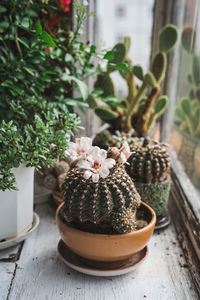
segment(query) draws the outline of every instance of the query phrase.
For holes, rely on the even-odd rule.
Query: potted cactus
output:
[[[186,63],[188,60],[191,65],[191,73],[187,75],[188,87],[190,90],[189,94],[181,99],[175,111],[176,117],[174,128],[172,134],[172,142],[178,154],[179,159],[183,164],[185,168],[186,173],[188,174],[195,186],[200,187],[199,181],[200,177],[200,165],[198,157],[199,157],[200,144],[199,140],[200,136],[200,72],[199,74],[200,66],[200,57],[196,55],[194,51],[195,43],[195,33],[191,27],[185,27],[182,33],[182,47],[185,51],[184,56],[187,52],[187,58]],[[188,68],[186,64],[187,70]]]
[[[133,182],[126,172],[124,164],[131,151],[126,143],[121,149],[110,148],[107,152],[97,147],[92,146],[88,139],[86,139],[85,146],[82,150],[74,144],[73,150],[69,148],[69,153],[74,155],[72,163],[73,167],[66,178],[62,186],[62,190],[64,201],[57,210],[57,224],[62,238],[64,242],[73,252],[82,257],[94,261],[119,261],[128,258],[144,248],[153,232],[155,221],[155,214],[149,206],[141,202],[140,197],[135,187]],[[138,210],[142,215],[143,220],[140,220]]]
[[[142,200],[147,203],[153,208],[156,213],[157,217],[157,226],[160,226],[166,222],[166,214],[169,195],[171,182],[170,181],[170,174],[171,160],[169,152],[167,151],[166,144],[160,143],[156,141],[145,138],[134,138],[130,146],[132,153],[128,159],[128,163],[126,166],[126,170],[129,175],[134,181],[136,188],[141,196]]]
[[[142,67],[138,65],[134,65],[129,57],[129,51],[131,42],[129,37],[125,37],[124,43],[119,43],[109,52],[105,56],[108,62],[106,66],[106,70],[99,72],[95,85],[95,89],[89,99],[89,104],[102,121],[110,124],[110,131],[106,132],[106,136],[112,143],[112,137],[109,138],[109,133],[112,134],[117,130],[121,132],[131,132],[135,136],[146,136],[152,129],[157,119],[164,111],[167,106],[168,100],[167,96],[161,94],[161,84],[164,79],[167,66],[167,53],[172,49],[176,42],[178,34],[175,26],[171,25],[167,25],[160,31],[159,38],[159,51],[152,56],[150,71],[144,75]],[[119,73],[126,82],[128,89],[128,95],[120,101],[116,99],[116,94],[114,85],[110,75],[117,68],[112,66],[116,63]],[[104,133],[100,133],[94,141],[94,144],[101,145],[101,146],[106,142],[105,139]],[[142,85],[138,85],[137,81],[140,81]],[[101,105],[100,101],[105,103]],[[124,67],[123,63],[127,64]]]

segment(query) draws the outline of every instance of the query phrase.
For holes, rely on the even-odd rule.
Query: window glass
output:
[[[130,58],[133,60],[134,64],[142,64],[145,73],[148,69],[151,50],[151,36],[153,20],[153,10],[154,0],[97,0],[97,9],[96,13],[98,22],[97,27],[97,35],[96,39],[99,44],[99,48],[112,48],[116,43],[123,42],[124,36],[131,36],[131,46],[129,54]],[[126,85],[125,83],[118,74],[112,74],[114,80],[118,89],[118,95],[121,96],[126,93]]]

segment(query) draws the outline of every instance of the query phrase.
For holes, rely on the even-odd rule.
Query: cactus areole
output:
[[[110,234],[116,234],[127,233],[137,229],[136,220],[136,211],[140,204],[140,197],[135,187],[133,182],[127,173],[124,164],[131,153],[128,144],[125,143],[120,149],[114,148],[109,148],[108,151],[103,150],[90,144],[86,145],[88,143],[87,138],[81,138],[83,143],[85,139],[85,149],[87,149],[87,153],[75,155],[74,149],[79,149],[75,144],[80,144],[80,140],[76,141],[68,152],[74,153],[75,160],[70,163],[74,166],[69,172],[62,186],[64,204],[60,211],[60,215],[63,221],[71,226],[81,230],[95,233]]]

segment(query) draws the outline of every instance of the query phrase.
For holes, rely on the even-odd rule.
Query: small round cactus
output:
[[[169,173],[171,165],[171,160],[170,155],[167,149],[165,144],[159,143],[153,140],[149,140],[148,138],[141,138],[139,139],[133,139],[130,146],[132,153],[128,160],[128,165],[127,163],[126,169],[128,173],[136,182],[149,183],[155,183],[164,181]]]
[[[136,229],[136,219],[135,215],[136,209],[135,211],[130,207],[128,208],[123,208],[120,210],[112,214],[112,226],[115,231],[119,233],[127,233],[132,231]]]
[[[57,185],[57,180],[52,174],[48,174],[50,175],[47,175],[44,177],[43,184],[47,189],[52,189],[52,190],[56,189]]]
[[[121,233],[120,225],[116,226],[112,229],[112,213],[118,210],[129,208],[134,213],[140,202],[140,197],[136,190],[132,180],[125,171],[123,164],[119,164],[114,167],[108,177],[102,178],[95,184],[91,179],[85,179],[80,169],[76,168],[69,172],[62,187],[63,198],[65,203],[61,211],[62,216],[67,222],[71,221],[80,224],[82,229],[88,223],[97,225],[104,228],[106,224],[108,229],[117,233]],[[124,224],[125,219],[124,218],[122,227],[124,232],[125,228],[130,231],[129,220],[126,227]],[[116,217],[114,217],[115,221]]]
[[[55,172],[59,175],[65,173],[67,173],[68,172],[70,168],[69,164],[65,161],[62,160],[55,163]]]

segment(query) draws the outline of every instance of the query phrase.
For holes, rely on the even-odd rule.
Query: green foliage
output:
[[[19,1],[15,0],[11,1],[2,0],[0,8],[1,13],[0,34],[0,146],[1,150],[0,175],[0,190],[14,189],[15,180],[11,169],[17,167],[24,161],[29,165],[38,168],[43,165],[50,165],[55,157],[63,156],[73,128],[77,127],[80,119],[74,114],[69,114],[73,109],[67,96],[71,89],[70,82],[74,81],[74,86],[80,88],[82,95],[82,99],[69,99],[76,105],[81,105],[88,96],[84,83],[80,80],[91,72],[90,59],[95,50],[90,46],[85,46],[77,41],[81,24],[87,15],[78,14],[79,22],[74,32],[69,32],[69,25],[66,21],[66,14],[59,24],[62,29],[56,27],[49,29],[49,23],[53,15],[63,15],[62,8],[55,1],[43,2],[39,1],[29,2],[25,0]],[[50,9],[50,13],[46,15],[46,9]],[[68,61],[64,61],[68,53]],[[64,28],[67,33],[63,34]]]
[[[96,90],[98,88],[102,90],[103,92],[102,96],[105,97],[112,95],[115,95],[115,92],[113,82],[109,74],[105,72],[101,72],[97,77],[97,79],[94,86]]]
[[[119,43],[117,44],[113,47],[112,52],[114,56],[114,57],[111,61],[110,59],[110,63],[117,64],[119,64],[123,62],[125,58],[126,54],[126,48],[124,44],[123,43]]]
[[[152,72],[155,77],[155,78],[158,82],[162,81],[165,75],[167,64],[167,58],[165,53],[163,52],[157,52],[153,58],[151,69]]]
[[[151,70],[144,75],[141,65],[133,65],[131,60],[128,56],[131,43],[130,37],[124,37],[124,44],[120,43],[116,44],[111,51],[108,51],[103,57],[108,61],[104,71],[99,67],[98,69],[98,75],[95,84],[95,89],[99,88],[102,92],[101,95],[97,95],[95,111],[102,120],[110,123],[114,130],[124,131],[127,132],[133,128],[135,135],[142,136],[147,135],[157,119],[164,111],[167,105],[167,98],[164,96],[158,100],[160,89],[160,84],[164,78],[166,72],[167,62],[167,57],[166,52],[172,49],[176,42],[178,34],[175,26],[171,25],[166,25],[161,31],[159,36],[160,50],[153,57],[151,64]],[[128,89],[128,95],[116,103],[108,103],[105,99],[109,96],[115,96],[115,91],[113,82],[111,78],[111,73],[117,70],[126,82]],[[108,106],[99,105],[98,100],[105,102]],[[140,87],[135,80],[136,76],[141,82]],[[145,92],[147,92],[147,97],[144,97]],[[105,111],[110,113],[107,113],[105,118]]]
[[[185,27],[182,32],[181,37],[181,42],[184,49],[189,53],[193,53],[196,37],[196,34],[192,27]]]
[[[133,72],[136,77],[141,80],[143,80],[143,70],[141,66],[139,65],[134,65],[133,68]]]
[[[101,119],[101,120],[105,121],[109,121],[118,117],[118,113],[114,111],[107,107],[103,106],[99,106],[95,108],[95,112]]]
[[[161,96],[158,100],[155,106],[155,114],[158,115],[162,114],[162,113],[165,109],[167,107],[168,101],[168,97],[166,96]]]
[[[157,86],[157,82],[153,74],[154,73],[148,72],[149,73],[145,74],[144,78],[144,82],[151,87],[155,87]]]
[[[199,86],[200,84],[200,58],[198,56],[194,55],[193,54],[192,63],[192,79],[195,86]]]
[[[163,28],[162,28],[159,34],[159,50],[162,52],[167,52],[172,49],[175,44],[177,40],[178,36],[177,28],[173,25],[167,25]]]

